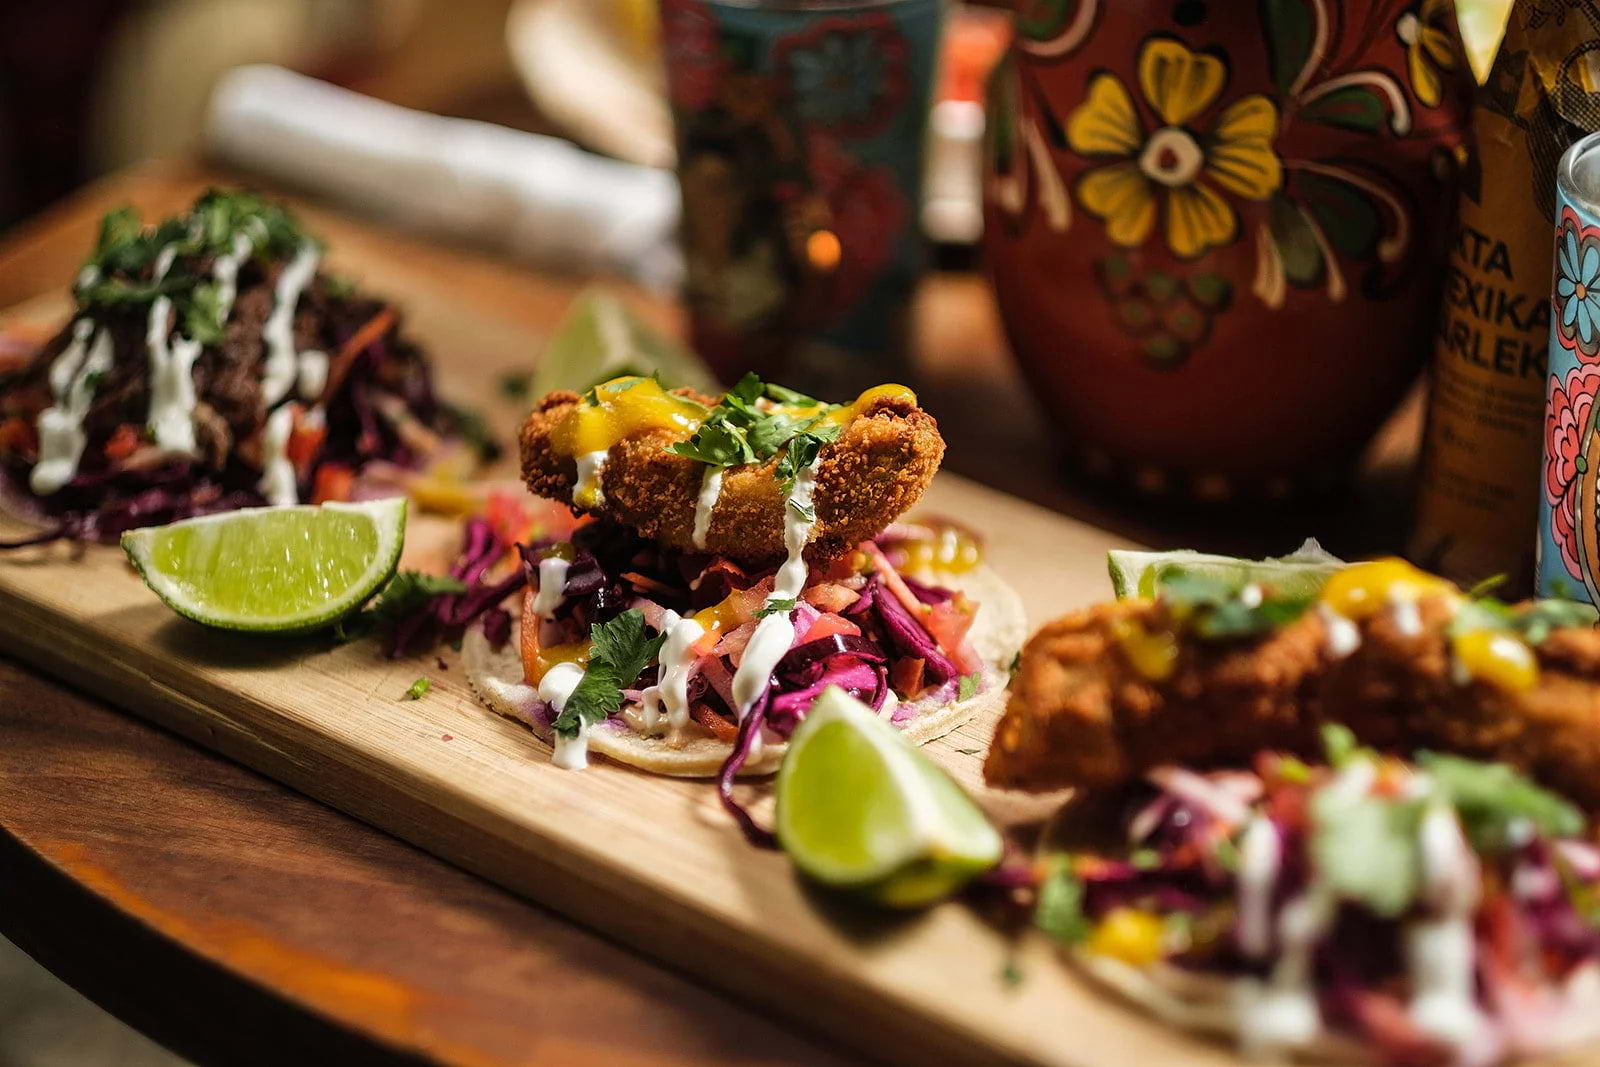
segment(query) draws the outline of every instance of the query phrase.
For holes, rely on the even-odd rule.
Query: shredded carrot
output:
[[[103,450],[108,459],[115,460],[124,460],[139,449],[143,442],[140,427],[129,423],[119,424],[105,445]]]
[[[673,588],[667,584],[636,572],[622,572],[620,576],[641,589],[664,593],[670,595],[675,592]]]
[[[737,739],[738,727],[715,711],[706,702],[695,702],[691,707],[691,717],[713,734],[718,740],[731,743]]]
[[[354,481],[354,472],[344,465],[328,463],[318,468],[316,475],[312,503],[319,504],[331,501],[349,501]]]
[[[326,423],[310,423],[297,412],[294,426],[286,446],[286,456],[298,471],[304,471],[315,458],[321,449],[327,435]]]
[[[318,403],[325,403],[338,393],[358,356],[370,345],[384,335],[396,321],[396,310],[390,306],[385,306],[353,333],[336,354],[330,366],[327,381]]]

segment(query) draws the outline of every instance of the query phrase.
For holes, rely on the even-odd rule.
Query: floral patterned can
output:
[[[1017,358],[1075,455],[1088,470],[1146,493],[1204,500],[1282,493],[1328,483],[1348,468],[1417,375],[1431,348],[1460,170],[1469,80],[1450,0],[1018,0],[1015,42],[991,84],[985,242],[1002,317]]]
[[[901,375],[909,298],[924,261],[918,218],[927,119],[943,16],[944,0],[661,0],[663,37],[684,207],[683,239],[688,268],[687,299],[694,345],[727,381],[750,369],[797,386],[834,393]]]
[[[1600,437],[1596,431],[1596,396],[1600,389],[1600,136],[1597,132],[1578,141],[1561,157],[1556,176],[1556,222],[1550,334],[1548,353],[1546,424],[1538,549],[1538,587],[1541,596],[1566,597],[1600,605],[1600,502],[1597,498],[1597,480],[1600,476]]]

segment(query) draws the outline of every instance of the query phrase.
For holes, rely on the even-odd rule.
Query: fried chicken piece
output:
[[[678,549],[724,555],[743,564],[769,563],[782,558],[785,500],[774,472],[778,456],[763,464],[727,469],[703,550],[693,545],[694,514],[706,465],[666,450],[684,435],[663,429],[629,435],[610,450],[601,479],[605,501],[590,512],[636,529],[642,535]],[[881,530],[918,502],[939,466],[945,449],[934,418],[911,402],[893,396],[876,399],[845,426],[839,438],[820,450],[814,497],[817,522],[805,556],[815,562],[835,558]],[[556,453],[550,435],[582,399],[576,393],[555,392],[543,398],[525,422],[520,435],[523,476],[533,494],[570,503],[577,476],[574,458]],[[674,392],[711,406],[717,401],[682,388]]]
[[[1453,675],[1447,628],[1453,610],[1446,600],[1434,598],[1419,602],[1420,631],[1407,633],[1387,611],[1358,623],[1361,645],[1345,657],[1333,654],[1324,617],[1312,611],[1274,633],[1243,642],[1210,642],[1180,635],[1176,668],[1165,681],[1152,681],[1131,666],[1120,635],[1130,622],[1146,633],[1180,632],[1159,602],[1131,601],[1102,604],[1048,623],[1026,645],[1005,714],[985,764],[985,777],[992,785],[1030,790],[1109,786],[1132,779],[1163,763],[1198,768],[1244,764],[1260,749],[1279,749],[1315,759],[1321,755],[1320,726],[1343,722],[1365,744],[1402,755],[1426,747],[1511,764],[1589,808],[1600,807],[1600,634],[1588,628],[1557,629],[1536,648],[1540,680],[1531,688],[1514,692],[1476,678],[1463,683]]]

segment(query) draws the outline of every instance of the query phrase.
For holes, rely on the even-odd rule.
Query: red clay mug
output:
[[[1470,76],[1449,0],[1016,0],[1016,37],[991,86],[986,183],[986,251],[1003,319],[1023,371],[1085,466],[1150,492],[1209,499],[1288,492],[1346,471],[1417,375],[1430,350],[1461,168]]]

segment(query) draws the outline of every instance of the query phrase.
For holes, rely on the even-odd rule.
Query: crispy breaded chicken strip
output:
[[[728,469],[710,524],[704,550],[693,545],[693,521],[706,465],[666,451],[684,436],[661,429],[630,435],[611,449],[601,479],[605,502],[591,512],[635,528],[641,535],[680,549],[723,555],[743,563],[765,563],[782,559],[785,500],[774,474],[778,456],[764,464]],[[839,438],[820,450],[814,501],[817,524],[805,555],[814,562],[835,558],[876,534],[917,503],[941,463],[945,447],[933,417],[905,399],[886,397],[876,400],[845,426]],[[520,435],[523,476],[533,494],[570,503],[577,476],[574,458],[556,453],[550,435],[582,399],[576,393],[555,391],[544,398],[526,420]],[[716,400],[678,389],[677,393],[711,406]]]
[[[1152,683],[1131,666],[1116,635],[1122,619],[1154,632],[1169,627],[1165,606],[1147,600],[1100,604],[1045,625],[1025,647],[1006,711],[985,764],[985,776],[992,785],[1032,790],[1111,786],[1167,762],[1199,769],[1243,763],[1264,747],[1319,757],[1321,725],[1343,722],[1365,744],[1398,754],[1429,748],[1509,763],[1587,807],[1600,809],[1600,634],[1587,628],[1556,630],[1536,648],[1541,678],[1530,690],[1509,691],[1477,679],[1462,683],[1453,676],[1446,628],[1452,612],[1444,600],[1426,599],[1420,603],[1420,632],[1403,633],[1390,612],[1379,613],[1359,624],[1361,644],[1343,658],[1331,652],[1326,623],[1316,611],[1258,640],[1222,643],[1180,637],[1177,668],[1167,680]]]

